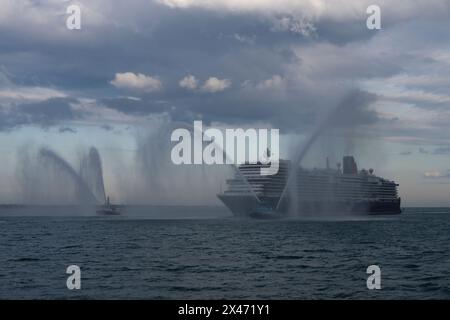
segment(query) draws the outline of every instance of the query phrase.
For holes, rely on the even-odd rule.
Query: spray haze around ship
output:
[[[320,124],[316,127],[311,135],[306,142],[306,143],[298,145],[295,150],[299,150],[294,156],[286,184],[282,192],[275,208],[275,210],[279,210],[280,206],[285,199],[288,192],[292,200],[289,205],[290,206],[289,210],[291,214],[299,213],[297,207],[298,201],[296,201],[297,195],[295,186],[297,181],[298,174],[297,174],[302,161],[318,138],[327,130],[331,129],[339,124],[339,114],[350,115],[362,106],[364,97],[360,91],[354,90],[347,94],[336,108],[330,112]],[[327,161],[327,168],[328,166],[328,159]]]
[[[177,122],[176,123],[189,130],[194,134],[197,134],[202,137],[201,141],[211,141],[213,146],[217,149],[215,152],[219,151],[225,159],[221,162],[231,166],[237,176],[239,176],[242,181],[246,186],[248,188],[248,192],[253,196],[254,196],[257,201],[260,202],[260,200],[254,191],[247,178],[243,175],[239,169],[238,164],[234,160],[227,152],[225,148],[217,143],[215,139],[213,139],[206,134],[203,130],[198,128],[195,125],[193,126],[185,123]]]
[[[240,171],[240,164],[225,165],[174,165],[170,158],[171,150],[174,145],[170,138],[174,129],[182,127],[195,134],[195,129],[190,123],[164,120],[159,120],[136,132],[136,147],[130,155],[135,155],[126,163],[120,163],[120,155],[110,150],[107,157],[109,168],[109,189],[122,204],[135,205],[218,205],[216,194],[222,191],[222,183],[233,173],[242,183],[246,196],[251,197],[258,206],[266,205],[260,198],[260,194],[253,184],[249,183],[248,177]],[[52,204],[67,203],[80,205],[96,205],[105,204],[107,199],[105,188],[103,166],[99,151],[94,147],[77,154],[80,162],[69,162],[50,148],[44,147],[33,152],[33,147],[27,146],[19,154],[18,169],[24,202],[30,204]],[[295,190],[296,174],[315,142],[332,128],[336,128],[344,123],[344,127],[348,128],[352,115],[367,106],[366,96],[355,90],[349,94],[337,107],[327,114],[306,141],[292,150],[297,150],[290,159],[290,171],[275,204],[270,210],[276,212],[286,205],[290,206],[290,212],[298,212],[297,201],[286,201],[299,196]],[[225,158],[230,158],[225,150],[220,149]]]
[[[327,155],[327,164],[325,169],[304,169],[301,164],[318,138],[328,132],[343,128],[344,138],[348,133],[350,127],[356,123],[355,116],[369,123],[374,120],[373,112],[368,108],[374,100],[372,96],[357,90],[348,93],[337,107],[327,114],[304,144],[300,145],[291,160],[280,160],[279,169],[279,174],[271,177],[263,177],[256,175],[262,164],[254,165],[247,162],[238,168],[249,180],[251,185],[259,196],[260,202],[256,202],[244,192],[239,177],[227,181],[228,189],[217,197],[232,211],[235,216],[265,218],[298,217],[314,217],[332,215],[333,217],[365,214],[397,214],[401,212],[400,206],[401,200],[398,196],[397,183],[375,175],[373,170],[358,170],[353,156],[344,153],[342,172],[339,163],[336,169],[330,168]]]

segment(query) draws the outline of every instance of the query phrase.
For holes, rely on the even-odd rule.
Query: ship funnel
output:
[[[357,165],[355,161],[353,156],[344,156],[343,159],[343,173],[346,174],[357,174]]]

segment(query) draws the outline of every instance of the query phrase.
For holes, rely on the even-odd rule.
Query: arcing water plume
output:
[[[257,202],[261,202],[259,198],[254,191],[248,180],[242,173],[239,169],[238,165],[234,164],[234,159],[230,159],[230,158],[225,149],[221,147],[214,141],[212,142],[215,144],[216,148],[220,149],[220,152],[225,155],[225,158],[224,163],[232,163],[229,165],[231,165],[234,171],[246,186],[251,195],[255,198]],[[195,127],[189,124],[178,122],[180,125],[185,127],[194,132],[196,129]],[[203,132],[198,133],[207,137]],[[211,141],[211,139],[208,140]],[[230,161],[227,160],[232,160]]]
[[[130,176],[122,178],[122,183],[129,186],[123,190],[127,191],[126,200],[131,203],[144,204],[199,205],[217,205],[219,201],[216,196],[220,191],[220,186],[226,178],[231,176],[231,171],[228,166],[216,165],[175,165],[171,159],[171,151],[174,144],[170,140],[171,135],[174,130],[189,125],[164,121],[156,121],[150,123],[149,129],[137,135],[136,166],[134,176],[130,179]],[[129,185],[129,180],[134,184]]]
[[[87,154],[82,158],[80,166],[80,176],[84,181],[88,188],[99,202],[106,203],[106,196],[104,183],[102,162],[98,151],[95,147],[91,147],[88,154]]]
[[[41,160],[43,165],[49,167],[54,170],[62,173],[68,176],[75,184],[76,199],[82,204],[95,204],[99,202],[86,183],[77,172],[73,169],[71,165],[53,151],[47,148],[41,148],[38,153],[39,157],[39,160]]]
[[[278,210],[281,204],[285,199],[287,192],[289,191],[291,195],[290,208],[292,212],[297,212],[297,199],[296,184],[298,170],[302,161],[312,146],[321,135],[328,129],[339,126],[345,126],[349,127],[354,126],[362,120],[368,123],[373,120],[376,115],[365,108],[375,100],[374,96],[366,92],[355,90],[347,94],[338,106],[331,111],[314,131],[304,145],[299,145],[296,150],[298,150],[293,159],[288,178],[285,186],[277,203],[276,210]]]

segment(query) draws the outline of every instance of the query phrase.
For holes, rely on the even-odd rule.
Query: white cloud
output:
[[[240,0],[159,0],[159,2],[173,8],[180,8],[199,7],[214,10],[224,10],[236,12],[270,11],[279,13],[302,9],[306,12],[317,11],[323,10],[326,2],[321,0],[307,0],[303,1],[281,0],[276,1],[270,0],[248,0],[244,1]]]
[[[442,94],[437,94],[432,92],[428,92],[423,90],[403,90],[401,91],[390,95],[386,95],[385,99],[389,99],[401,101],[409,101],[414,102],[418,104],[422,103],[441,104],[450,104],[450,95]]]
[[[206,92],[212,92],[210,93],[223,91],[225,90],[231,86],[231,81],[227,79],[219,79],[215,77],[211,77],[207,80],[206,80],[202,87],[202,90]]]
[[[273,24],[272,31],[282,31],[280,32],[286,31],[297,34],[300,34],[306,37],[312,36],[316,33],[316,29],[314,25],[309,21],[305,19],[298,19],[288,16],[283,17],[274,19]]]
[[[255,36],[247,36],[236,33],[233,36],[234,39],[242,43],[249,44],[254,44],[255,42]]]
[[[190,90],[194,90],[197,89],[198,85],[198,80],[192,75],[188,75],[181,79],[179,83],[180,87]]]
[[[276,0],[199,0],[157,0],[161,3],[172,8],[202,8],[210,10],[220,11],[251,13],[258,13],[262,15],[289,15],[311,19],[329,18],[339,21],[346,21],[350,19],[356,20],[366,17],[366,10],[369,5],[374,4],[374,0]],[[413,5],[408,1],[377,0],[376,4],[380,6],[383,10],[389,10],[390,16],[394,19],[409,18],[417,16],[422,16],[432,13],[444,12],[448,8],[448,4],[446,0],[416,0]]]
[[[273,75],[272,77],[263,81],[257,85],[257,88],[262,90],[267,89],[273,89],[280,88],[284,85],[285,81],[286,80],[279,75]]]
[[[162,87],[162,83],[158,78],[141,74],[135,74],[131,72],[124,73],[116,73],[115,78],[110,83],[118,88],[125,89],[148,92],[159,91]]]
[[[399,74],[385,80],[386,81],[393,84],[398,85],[410,87],[419,87],[424,86],[422,87],[443,86],[449,86],[450,82],[449,77],[441,75],[431,74],[410,75],[408,74]]]
[[[438,171],[427,171],[429,172],[424,172],[424,177],[429,178],[446,178],[450,177],[450,172],[445,173]]]
[[[52,98],[61,98],[66,97],[66,94],[57,90],[51,88],[39,87],[14,87],[10,88],[4,88],[0,89],[0,101],[14,101],[18,102],[33,101],[41,101],[46,100]]]

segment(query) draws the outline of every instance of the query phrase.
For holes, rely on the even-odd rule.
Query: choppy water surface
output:
[[[191,219],[149,219],[142,216],[99,217],[91,216],[58,216],[44,217],[17,216],[13,213],[0,215],[0,298],[84,298],[107,299],[111,298],[168,299],[225,298],[229,299],[368,298],[386,299],[395,298],[450,298],[450,209],[410,209],[398,217],[270,221],[238,220],[212,212],[210,216],[202,213],[200,218],[191,214]],[[82,276],[82,290],[69,291],[66,287],[66,267],[72,264],[80,265]],[[382,290],[369,291],[366,286],[366,267],[373,264],[380,265],[382,274]],[[183,208],[175,208],[176,214],[169,217],[183,216]]]

